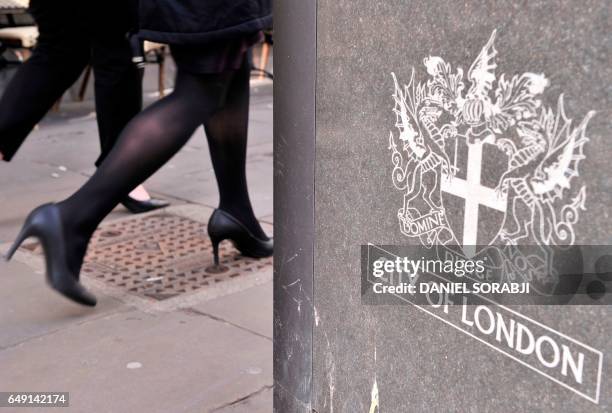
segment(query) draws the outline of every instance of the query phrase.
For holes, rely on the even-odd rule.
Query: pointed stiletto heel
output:
[[[208,233],[212,243],[215,265],[219,265],[219,253],[218,246],[221,241],[226,240],[230,240],[242,255],[254,258],[264,258],[273,255],[273,243],[272,239],[261,239],[252,234],[240,221],[230,214],[217,208],[210,217],[207,227]]]
[[[18,235],[16,239],[10,248],[4,256],[6,261],[10,261],[17,250],[26,239],[32,235],[32,228],[30,224],[26,221],[22,229]]]
[[[211,237],[211,241],[213,248],[213,252],[214,264],[215,266],[219,266],[220,261],[219,258],[219,245],[220,241],[216,239],[212,239]]]
[[[88,306],[95,306],[97,301],[95,297],[84,288],[78,279],[78,274],[74,274],[68,267],[65,236],[58,207],[54,204],[45,204],[32,211],[27,218],[16,240],[6,255],[8,261],[26,238],[31,237],[38,238],[43,248],[46,264],[46,278],[50,286],[64,296],[80,304]]]

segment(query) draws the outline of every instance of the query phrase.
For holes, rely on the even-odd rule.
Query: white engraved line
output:
[[[486,345],[518,362],[523,365],[533,370],[541,375],[574,392],[580,396],[596,404],[599,404],[600,389],[603,360],[603,353],[600,351],[539,322],[500,304],[498,304],[491,300],[478,294],[474,294],[496,306],[532,322],[541,327],[553,332],[566,339],[580,345],[598,355],[599,358],[595,398],[594,398],[539,370],[527,363],[485,341],[445,319],[437,315],[430,311],[398,294],[393,293],[394,296],[409,303],[415,307],[429,314],[443,322],[481,342]],[[369,243],[368,244],[390,255],[397,257],[398,256],[376,245]],[[433,273],[428,274],[444,279]]]

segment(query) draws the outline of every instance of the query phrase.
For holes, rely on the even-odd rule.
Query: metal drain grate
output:
[[[192,292],[213,284],[254,273],[272,265],[272,257],[259,260],[241,256],[228,242],[223,242],[220,247],[221,267],[213,267],[212,247],[206,232],[205,224],[183,217],[166,213],[113,222],[106,224],[95,233],[88,250],[81,274],[98,279],[110,285],[140,296],[161,300]],[[40,253],[40,248],[35,243],[23,246],[32,251]]]

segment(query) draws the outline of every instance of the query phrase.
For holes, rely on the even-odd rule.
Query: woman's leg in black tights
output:
[[[238,219],[256,236],[263,239],[267,239],[253,212],[248,192],[246,174],[247,133],[248,127],[250,87],[249,89],[250,68],[246,58],[244,63],[232,80],[228,88],[226,103],[223,107],[212,115],[204,124],[220,196],[219,208],[229,213]]]
[[[227,88],[231,81],[234,73],[203,75],[195,75],[184,72],[179,69],[174,92],[151,106],[134,118],[127,126],[111,151],[92,177],[75,194],[58,204],[68,239],[68,258],[71,269],[75,274],[79,273],[88,242],[93,232],[105,216],[135,187],[143,182],[170,159],[188,140],[199,126],[223,105],[227,94]]]

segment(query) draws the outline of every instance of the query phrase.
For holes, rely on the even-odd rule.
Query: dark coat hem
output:
[[[167,44],[186,45],[202,44],[211,43],[220,40],[224,40],[234,38],[244,34],[254,33],[272,26],[272,15],[267,16],[254,19],[236,25],[213,31],[200,33],[178,33],[158,31],[143,29],[139,30],[138,35],[142,38],[154,42]]]

